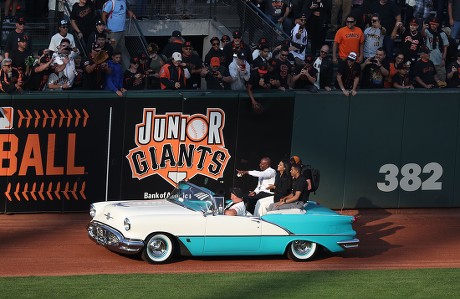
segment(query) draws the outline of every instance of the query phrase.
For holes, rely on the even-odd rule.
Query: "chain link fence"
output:
[[[220,13],[222,8],[219,8],[217,3],[213,9],[213,18],[223,24],[230,29],[239,29],[243,34],[243,40],[248,44],[253,46],[257,45],[260,38],[264,37],[272,49],[281,44],[283,40],[289,39],[289,36],[284,33],[282,29],[278,28],[258,7],[250,2],[247,2],[243,0],[233,0],[233,6],[235,10],[234,15],[238,16],[237,24],[231,22],[230,20]]]

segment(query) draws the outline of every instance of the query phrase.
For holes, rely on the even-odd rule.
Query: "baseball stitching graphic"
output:
[[[201,118],[195,118],[188,123],[187,128],[187,134],[189,138],[193,141],[200,141],[206,136],[207,132],[207,124],[205,120]]]

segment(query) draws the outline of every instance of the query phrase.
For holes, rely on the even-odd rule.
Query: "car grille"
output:
[[[107,229],[95,223],[94,223],[88,226],[88,233],[90,237],[94,239],[97,243],[102,245],[117,246],[120,240],[119,239],[114,233]]]

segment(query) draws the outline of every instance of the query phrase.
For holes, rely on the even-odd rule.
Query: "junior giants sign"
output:
[[[136,148],[131,149],[126,157],[129,162],[133,178],[140,180],[152,175],[157,174],[174,186],[181,180],[190,179],[199,174],[215,179],[222,178],[224,171],[231,156],[225,146],[223,135],[223,129],[225,125],[225,113],[219,108],[209,108],[206,115],[199,114],[187,115],[178,112],[161,115],[156,115],[156,108],[144,108],[142,123],[137,124],[135,130],[135,138]]]

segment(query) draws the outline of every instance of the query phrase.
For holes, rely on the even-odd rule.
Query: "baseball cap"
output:
[[[181,53],[177,52],[174,52],[172,55],[172,59],[175,61],[182,61],[182,57]]]
[[[246,58],[246,54],[244,50],[242,49],[240,49],[237,54],[237,56],[240,60],[241,59],[245,60]]]
[[[259,66],[258,70],[259,74],[266,74],[268,73],[268,69],[266,65],[263,65]]]
[[[430,24],[440,24],[440,22],[438,18],[436,17],[432,17],[429,21]]]
[[[357,57],[357,54],[354,52],[350,52],[347,58],[347,59],[352,61],[356,61]]]
[[[176,30],[174,30],[171,35],[173,37],[181,37],[182,35],[180,31]]]
[[[70,25],[69,24],[69,23],[66,19],[62,19],[58,21],[58,25],[59,27],[64,26]]]
[[[409,22],[409,24],[411,24],[418,25],[417,20],[416,18],[412,18]]]
[[[235,187],[231,188],[230,189],[230,193],[233,194],[239,198],[242,198],[244,195],[243,190],[242,192],[241,188]]]
[[[182,48],[188,47],[193,48],[193,47],[190,41],[187,41],[182,44]]]
[[[22,17],[18,17],[20,18],[16,18],[16,23],[21,24],[25,24],[26,23],[24,18]]]
[[[233,38],[241,38],[242,35],[240,31],[236,30],[233,32]]]
[[[220,66],[220,59],[217,57],[212,57],[210,61],[210,65],[213,67],[217,67]]]
[[[96,26],[99,25],[107,25],[101,20],[97,20],[96,22]]]
[[[419,53],[425,53],[429,54],[431,52],[429,48],[425,45],[422,45],[419,50]]]
[[[27,35],[21,35],[23,36],[19,36],[17,40],[19,42],[28,42],[29,38]]]
[[[305,60],[304,59],[305,63],[313,64],[313,56],[311,55],[306,55]]]

